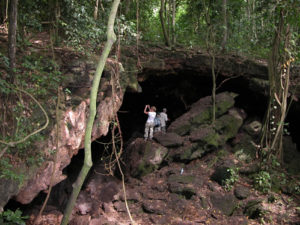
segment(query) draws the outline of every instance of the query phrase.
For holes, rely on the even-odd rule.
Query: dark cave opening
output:
[[[200,98],[211,95],[212,85],[212,79],[210,74],[200,74],[193,71],[184,71],[179,71],[175,74],[163,74],[152,71],[147,73],[151,74],[147,80],[139,83],[142,88],[142,93],[126,92],[123,101],[123,103],[118,113],[121,125],[123,136],[125,141],[132,137],[143,137],[144,125],[147,118],[143,111],[146,104],[155,105],[159,113],[165,107],[168,111],[169,123],[170,123],[188,110],[190,106]],[[268,98],[262,93],[253,91],[250,86],[250,80],[242,76],[230,79],[220,74],[217,80],[217,93],[227,91],[239,94],[235,99],[235,107],[239,108],[244,110],[247,116],[244,122],[246,123],[250,120],[258,120],[262,122],[264,118],[268,103]],[[299,149],[300,140],[298,138],[300,131],[298,125],[300,121],[298,115],[300,107],[296,102],[292,103],[286,119],[287,129]]]
[[[122,106],[119,112],[119,116],[121,124],[123,136],[127,139],[134,135],[142,136],[145,122],[147,117],[143,112],[144,108],[146,104],[155,105],[160,113],[164,107],[168,110],[167,114],[171,122],[186,112],[193,103],[203,97],[211,95],[212,85],[212,80],[209,74],[200,75],[192,71],[181,71],[176,74],[168,74],[156,76],[154,71],[152,74],[146,81],[139,83],[142,88],[142,93],[126,92],[124,97]],[[250,118],[255,118],[261,121],[262,120],[266,109],[267,99],[266,97],[258,93],[253,93],[249,88],[249,81],[246,79],[241,77],[229,80],[220,85],[225,78],[219,75],[217,82],[217,86],[221,86],[217,89],[217,93],[227,91],[237,93],[236,102],[235,106],[244,110]]]

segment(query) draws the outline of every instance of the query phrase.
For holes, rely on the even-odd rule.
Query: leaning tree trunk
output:
[[[108,21],[107,32],[107,41],[101,56],[94,76],[93,83],[90,95],[90,110],[89,117],[87,122],[84,143],[85,151],[84,164],[76,181],[73,185],[73,190],[64,214],[64,216],[61,225],[67,225],[69,218],[73,208],[84,181],[89,171],[92,166],[91,147],[91,142],[92,130],[96,113],[96,103],[98,90],[100,81],[105,64],[107,58],[114,42],[116,41],[116,36],[114,32],[114,24],[120,0],[114,0],[109,17]]]
[[[162,29],[166,45],[169,46],[170,46],[170,42],[167,32],[164,21],[164,15],[165,1],[163,0],[161,0],[161,5],[159,13],[160,17],[161,25],[162,25]]]
[[[11,0],[10,4],[9,21],[8,40],[8,50],[9,66],[10,76],[8,80],[12,83],[14,82],[14,76],[16,65],[16,40],[17,26],[18,0]]]

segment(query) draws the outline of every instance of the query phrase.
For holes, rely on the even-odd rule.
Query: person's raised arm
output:
[[[144,112],[146,114],[148,114],[147,110],[148,106],[149,105],[145,105]]]

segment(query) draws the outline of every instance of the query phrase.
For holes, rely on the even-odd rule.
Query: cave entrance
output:
[[[127,140],[132,136],[139,137],[143,136],[145,122],[147,117],[143,112],[145,105],[147,104],[156,106],[158,112],[161,112],[163,108],[167,108],[167,114],[171,122],[187,111],[193,103],[203,97],[211,95],[212,85],[212,78],[210,74],[199,74],[198,72],[183,70],[184,71],[179,71],[175,74],[163,74],[159,71],[147,71],[147,74],[140,74],[139,76],[149,77],[144,81],[139,83],[142,89],[142,93],[130,92],[126,92],[123,101],[123,103],[118,113],[124,138]],[[226,77],[224,77],[220,74],[217,80],[217,93],[227,91],[237,93],[239,97],[236,97],[236,107],[243,109],[247,113],[248,117],[255,118],[262,121],[265,112],[268,99],[260,93],[256,93],[250,90],[249,85],[249,80],[241,76],[237,78],[229,79],[225,82],[223,82]]]

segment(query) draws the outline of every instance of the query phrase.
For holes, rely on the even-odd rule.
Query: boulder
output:
[[[222,195],[218,193],[215,193],[210,196],[210,198],[211,202],[213,206],[213,207],[218,209],[223,213],[228,216],[231,216],[235,210],[237,206],[237,201],[234,195],[230,194]]]
[[[200,99],[192,105],[190,110],[178,118],[172,123],[170,125],[167,132],[172,132],[176,133],[181,136],[189,134],[192,129],[200,126],[204,124],[209,124],[211,121],[211,114],[212,110],[211,99],[211,95]],[[224,92],[216,95],[216,117],[219,117],[227,112],[231,108],[234,106],[234,99],[237,95],[233,93]]]
[[[182,145],[183,143],[183,138],[177,134],[175,133],[166,133],[158,132],[154,134],[154,140],[155,140],[160,144],[166,147],[178,147]]]
[[[261,122],[260,122],[256,120],[253,121],[245,125],[243,128],[250,136],[255,138],[256,137],[260,134],[262,127],[262,126]]]
[[[197,180],[195,176],[189,175],[179,175],[173,174],[168,177],[168,183],[169,191],[172,193],[178,194],[184,196],[186,200],[187,199],[191,199],[193,197],[192,196],[196,195],[196,191],[195,187],[200,186],[202,186],[203,182],[202,180]]]
[[[246,199],[248,196],[249,198],[250,192],[249,188],[242,186],[237,186],[234,190],[234,194],[238,199],[243,200],[241,199]]]
[[[244,209],[244,214],[250,218],[251,219],[256,219],[261,217],[265,214],[265,210],[263,208],[262,204],[262,200],[250,200],[246,205]]]
[[[256,156],[257,146],[255,143],[253,138],[249,135],[245,133],[238,133],[232,143],[234,145],[233,149],[236,154],[237,152],[237,155],[241,155],[241,159],[249,159],[248,161],[255,158]]]
[[[165,212],[167,209],[167,205],[165,201],[157,200],[144,200],[142,204],[142,207],[145,212],[150,213],[162,215],[166,213]]]
[[[185,143],[183,147],[182,145],[180,148],[170,150],[168,157],[169,161],[186,162],[188,162],[192,160],[192,156],[195,151],[197,151],[198,147],[198,145],[197,143],[193,143],[187,142],[189,143]]]
[[[222,143],[220,144],[225,144],[225,142],[229,139],[234,138],[238,132],[243,122],[243,118],[242,117],[236,109],[231,109],[228,114],[222,116],[216,120],[215,124],[215,128],[216,130],[221,136],[220,140],[222,140]]]
[[[125,151],[125,159],[126,168],[131,176],[138,178],[140,178],[152,172],[158,168],[163,161],[168,152],[168,149],[161,145],[157,143],[150,141],[145,141],[140,137],[129,144]]]
[[[210,149],[217,149],[218,145],[219,147],[218,139],[219,141],[219,136],[212,127],[207,125],[202,125],[204,126],[201,126],[197,129],[192,131],[189,137],[190,141],[200,143],[200,145],[206,147]]]

